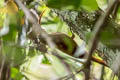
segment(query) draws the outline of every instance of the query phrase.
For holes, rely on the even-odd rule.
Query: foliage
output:
[[[85,0],[68,0],[70,1],[66,0],[48,0],[48,5],[47,6],[52,8],[63,9],[79,9],[81,7],[86,9],[90,11],[97,10],[98,6],[96,2],[96,0],[89,0],[91,1]],[[92,5],[93,4],[95,5]]]
[[[3,0],[1,0],[0,3],[0,54],[4,55],[6,60],[5,64],[10,65],[11,75],[12,76],[10,76],[12,80],[22,80],[23,78],[27,80],[27,78],[36,77],[32,79],[34,79],[39,80],[41,76],[49,79],[50,77],[50,80],[52,75],[52,77],[59,78],[68,75],[69,71],[66,67],[66,64],[65,64],[60,60],[54,56],[50,54],[47,53],[50,53],[51,52],[51,48],[46,48],[49,50],[46,52],[40,52],[40,51],[36,49],[36,44],[34,44],[34,41],[30,40],[27,36],[27,31],[25,27],[25,15],[23,11],[18,7],[14,1],[15,0],[6,0],[6,2]],[[40,2],[36,2],[36,0],[31,0],[29,1],[31,2],[26,2],[30,0],[25,0],[26,4],[27,7],[29,8],[36,9],[36,12],[39,16],[41,12],[46,9],[46,10],[43,16],[42,15],[41,27],[44,28],[47,33],[60,32],[64,33],[70,37],[72,35],[71,31],[67,26],[56,14],[52,12],[50,8],[52,8],[62,10],[79,10],[77,11],[84,9],[89,12],[92,12],[99,9],[98,8],[104,9],[102,7],[107,5],[107,3],[100,5],[100,0],[48,0],[48,2],[45,6],[45,4],[40,4]],[[81,67],[81,64],[74,61],[66,58],[65,61],[66,63],[67,61],[70,66],[70,68],[74,73],[77,68]],[[115,32],[111,33],[106,31],[101,34],[103,35],[101,39],[104,43],[106,39],[108,43],[108,40],[112,38],[116,38]],[[68,46],[71,52],[73,46],[70,45],[72,45],[71,41],[68,41],[67,38],[64,38],[64,40]],[[79,75],[75,75],[79,78],[77,79],[83,79],[83,74],[82,73]],[[88,41],[92,33],[87,33],[86,37]],[[120,8],[117,13],[117,19],[119,23],[119,16]],[[80,41],[78,44],[79,46],[81,42],[80,39],[75,37],[75,40]],[[60,52],[63,56],[66,55],[62,52],[58,50],[56,51]],[[31,25],[32,24],[28,23],[29,27],[31,27]],[[44,75],[39,72],[43,72],[46,74]],[[106,0],[102,0],[103,2],[104,3],[107,1]],[[99,64],[94,64],[93,67],[97,65]],[[37,72],[36,72],[39,68],[40,70]],[[48,55],[46,57],[45,54],[47,54]],[[34,71],[35,75],[35,77],[33,73]],[[48,73],[50,75],[47,75],[47,71]],[[96,75],[92,76],[95,77],[96,77]],[[42,57],[41,59],[41,55],[43,55]],[[42,75],[39,76],[39,73],[40,74]],[[3,4],[6,3],[6,5]],[[107,74],[110,75],[110,74],[111,73]],[[35,5],[32,4],[34,3]],[[113,31],[112,29],[111,32]],[[37,9],[36,7],[37,5]],[[35,62],[34,60],[35,58]],[[40,58],[40,62],[39,60]],[[1,66],[1,62],[0,64]],[[35,70],[34,68],[35,66]],[[29,72],[30,70],[30,74]]]

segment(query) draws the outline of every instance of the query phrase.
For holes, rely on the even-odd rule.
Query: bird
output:
[[[77,46],[79,45],[75,42],[74,37],[75,36],[73,33],[72,37],[68,36],[68,35],[61,32],[53,32],[55,33],[51,33],[47,35],[51,38],[53,43],[55,43],[57,49],[71,56],[78,58],[84,58],[85,55],[88,54],[86,48],[85,49],[85,44],[80,45],[82,46]],[[107,66],[106,62],[103,60],[101,60],[99,59],[94,56],[92,56],[92,61],[94,61],[103,65]],[[43,36],[39,35],[39,38],[38,36],[40,43],[41,41],[44,45],[48,45],[46,40]],[[45,9],[40,15],[39,20],[38,18],[38,23],[41,24],[41,20],[42,16],[45,11]]]
[[[86,54],[88,54],[87,50],[86,50],[84,42],[81,46],[78,46],[78,45],[73,38],[68,36],[69,35],[63,34],[65,33],[55,32],[57,33],[53,33],[49,34],[49,38],[50,36],[54,44],[55,43],[56,44],[56,48],[61,51],[67,54],[68,55],[78,58],[82,59],[81,58],[83,59],[84,58]],[[92,56],[91,60],[98,63],[108,67],[108,66],[104,60],[99,59],[94,56]],[[41,37],[39,37],[40,41],[46,45],[47,45],[47,43],[45,39]]]

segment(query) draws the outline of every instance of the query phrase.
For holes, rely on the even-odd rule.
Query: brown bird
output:
[[[70,37],[67,35],[63,33],[57,32],[55,33],[48,34],[49,36],[50,38],[51,36],[52,41],[56,44],[56,48],[71,56],[78,57],[79,58],[84,57],[84,55],[88,52],[84,49],[85,47],[85,45],[83,45],[79,47],[75,41],[73,39],[74,34],[72,37]],[[92,60],[101,64],[107,66],[105,62],[102,60],[97,59],[96,57],[92,56]],[[41,42],[46,45],[47,45],[47,43],[45,39],[40,35],[39,38],[40,42]],[[41,18],[43,14],[45,11],[45,9],[41,14],[39,19],[38,20],[40,21],[38,21],[40,25],[41,21]]]
[[[84,43],[82,46],[78,46],[76,42],[70,37],[67,35],[63,33],[56,32],[56,33],[49,34],[49,35],[52,39],[52,41],[56,44],[57,50],[58,48],[61,52],[62,51],[67,54],[74,57],[79,58],[84,58],[85,54],[88,54],[86,50],[85,48],[84,50],[85,46]],[[94,61],[101,64],[105,66],[107,66],[104,60],[97,59],[95,56],[92,56],[92,61]],[[44,38],[41,37],[39,38],[41,42],[47,45],[47,43]]]

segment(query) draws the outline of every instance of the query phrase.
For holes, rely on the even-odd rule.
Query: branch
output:
[[[87,68],[89,69],[85,70],[86,77],[86,80],[90,80],[89,79],[90,74],[89,76],[90,72],[90,67],[92,56],[92,54],[96,48],[98,44],[99,38],[99,36],[103,27],[105,28],[107,24],[106,25],[106,21],[109,15],[112,11],[116,3],[118,3],[118,0],[114,0],[112,4],[111,2],[111,6],[110,4],[106,12],[107,13],[102,13],[102,14],[96,23],[92,33],[92,36],[88,44],[88,48],[89,48],[88,52],[88,56],[87,61],[85,65],[85,69]]]

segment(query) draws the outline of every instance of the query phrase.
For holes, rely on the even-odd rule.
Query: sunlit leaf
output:
[[[47,56],[45,54],[43,60],[42,58],[42,63],[45,64],[51,64],[51,63]]]
[[[101,10],[105,11],[107,7],[107,0],[96,0],[100,9],[103,9]]]
[[[7,1],[6,5],[2,8],[0,8],[0,13],[7,13],[11,15],[12,14],[13,15],[17,13],[18,12],[18,8],[14,1],[12,0],[8,0],[10,1]]]
[[[120,5],[117,12],[117,19],[120,23]]]
[[[22,67],[27,68],[23,73],[29,80],[55,80],[68,74],[68,72],[65,67],[64,64],[62,64],[60,60],[54,56],[52,55],[47,55],[48,59],[50,59],[51,63],[51,65],[45,64],[42,63],[42,59],[44,58],[41,54],[40,56],[36,56],[34,57],[30,60],[24,64],[23,63]],[[48,75],[45,75],[46,74]]]
[[[0,7],[3,7],[4,1],[5,0],[1,0],[0,3]]]
[[[11,67],[11,78],[14,80],[22,80],[23,76],[21,73],[18,69],[13,67],[12,69]]]
[[[97,10],[98,8],[98,6],[96,0],[81,0],[81,6],[87,10],[90,11]]]

